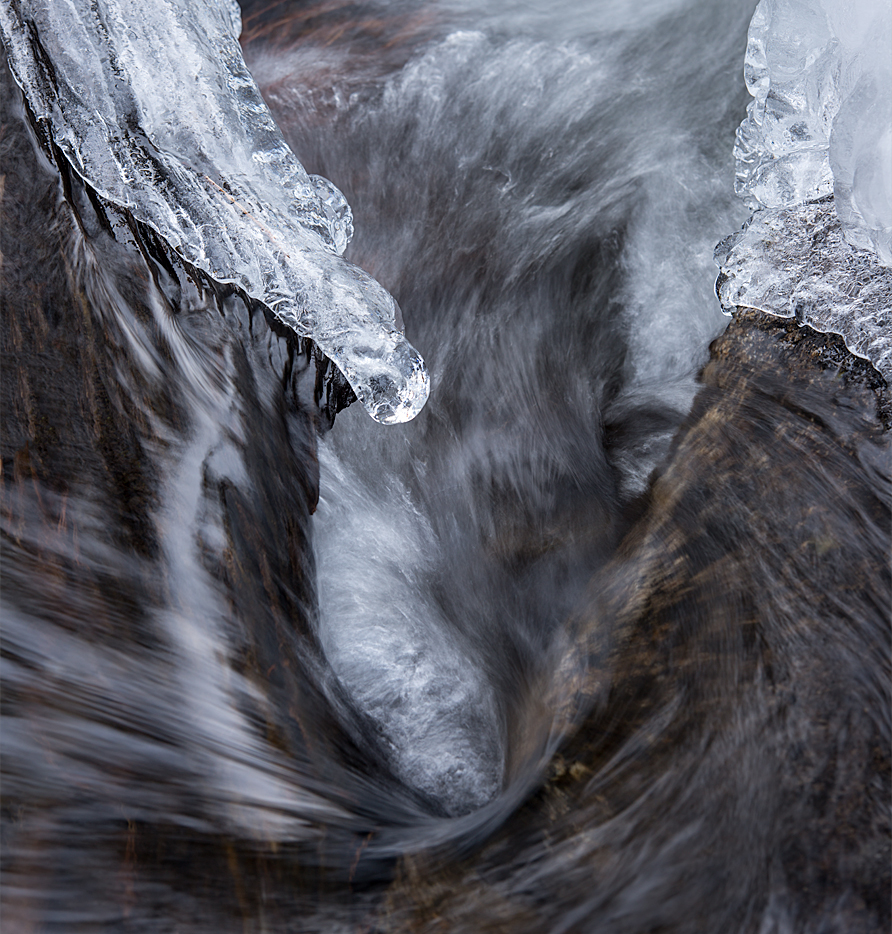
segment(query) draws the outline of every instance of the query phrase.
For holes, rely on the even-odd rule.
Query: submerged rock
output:
[[[459,414],[491,417],[491,451],[517,455],[571,438],[565,461],[535,478],[567,497],[537,514],[530,483],[500,488],[498,473],[456,490],[446,487],[433,456],[453,457],[472,438],[442,409],[404,434],[371,430],[361,461],[385,435],[397,447],[435,435],[405,495],[427,489],[446,524],[471,503],[473,526],[452,525],[457,561],[428,593],[448,623],[479,601],[474,646],[445,665],[434,643],[414,686],[353,661],[376,697],[364,714],[318,634],[319,581],[311,542],[319,481],[316,442],[345,388],[296,336],[234,290],[219,290],[135,224],[125,245],[109,232],[120,219],[71,173],[59,172],[32,147],[21,104],[5,74],[0,152],[3,166],[0,546],[3,562],[3,910],[5,923],[63,934],[73,930],[482,932],[593,931],[602,934],[805,931],[863,934],[889,928],[890,646],[892,511],[888,386],[835,337],[743,307],[713,348],[691,411],[665,456],[627,454],[643,478],[620,500],[614,421],[559,421],[565,396],[531,422],[510,419],[524,388],[547,386],[557,375],[626,352],[616,306],[624,260],[618,250],[586,248],[572,263],[548,267],[559,302],[531,275],[536,314],[552,313],[563,350],[574,309],[562,289],[571,272],[586,329],[572,330],[574,356],[538,357],[499,395],[500,371],[488,352],[462,372],[469,382],[492,367],[492,380],[451,398]],[[505,772],[484,761],[487,784],[455,818],[443,817],[443,802],[464,791],[445,755],[414,745],[421,733],[451,735],[463,703],[475,705],[460,730],[492,729],[488,697],[475,689],[435,698],[446,717],[412,721],[413,706],[464,672],[499,697]],[[519,628],[521,601],[552,606],[550,640],[530,641],[535,667],[485,617],[517,588],[506,627]],[[399,548],[371,534],[365,540],[407,578],[422,571],[430,542],[401,535]],[[530,334],[479,306],[473,320],[506,338],[508,362]],[[442,250],[424,257],[444,291],[464,273]],[[675,420],[641,424],[643,406],[622,411],[642,440],[673,433]],[[517,244],[494,227],[489,262],[520,263]],[[404,495],[386,461],[373,479],[392,491],[371,504],[383,512]],[[598,417],[621,381],[583,395],[580,405]],[[497,292],[505,282],[473,254],[473,282]],[[348,522],[318,561],[364,541]],[[395,758],[380,733],[397,719],[407,755]],[[570,574],[548,556],[573,552],[583,571]],[[313,7],[337,36],[344,13]],[[588,583],[589,595],[568,620],[563,606]],[[491,348],[479,327],[459,347]],[[485,601],[486,574],[504,577]],[[394,719],[387,700],[409,701]],[[653,28],[663,46],[670,22]]]
[[[593,581],[590,602],[579,609],[576,642],[567,659],[578,706],[566,711],[566,740],[550,763],[542,786],[474,856],[453,862],[435,852],[407,855],[374,926],[389,933],[499,931],[527,934],[556,929],[616,934],[658,929],[669,932],[780,930],[874,934],[890,925],[892,751],[890,650],[892,515],[890,396],[888,386],[868,363],[850,354],[839,338],[744,308],[712,349],[693,408],[647,496],[646,507],[611,562]]]

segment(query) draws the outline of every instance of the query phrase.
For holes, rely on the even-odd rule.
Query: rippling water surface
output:
[[[5,73],[2,116],[3,202],[3,894],[9,931],[875,931],[889,924],[889,451],[869,374],[843,386],[845,369],[802,377],[786,325],[739,350],[729,340],[698,383],[711,343],[727,325],[713,293],[712,246],[747,217],[733,196],[732,141],[747,101],[740,68],[753,4],[644,2],[243,3],[245,57],[288,141],[308,170],[332,178],[352,204],[357,232],[347,254],[398,298],[409,338],[430,365],[432,398],[415,422],[383,429],[355,405],[331,416],[350,393],[320,357],[236,293],[212,290],[142,229],[113,223],[79,182],[39,154],[18,93]]]

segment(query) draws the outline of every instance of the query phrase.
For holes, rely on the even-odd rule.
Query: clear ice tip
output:
[[[397,373],[377,373],[353,387],[359,399],[372,419],[384,425],[391,425],[405,423],[415,418],[427,402],[430,390],[430,379],[422,357],[407,343],[403,342],[407,352],[400,355],[405,365],[399,366]]]

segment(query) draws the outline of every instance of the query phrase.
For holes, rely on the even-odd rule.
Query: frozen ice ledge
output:
[[[794,318],[818,331],[840,334],[851,352],[869,360],[892,386],[892,269],[882,266],[871,251],[854,249],[845,240],[832,196],[823,200],[785,209],[762,209],[754,214],[744,229],[721,242],[716,249],[716,259],[721,271],[715,287],[724,310],[730,314],[738,307],[755,308],[780,317]]]
[[[892,62],[892,4],[870,0],[761,0],[751,21],[744,70],[747,86],[753,97],[735,140],[736,191],[756,212],[740,232],[720,243],[715,254],[721,270],[716,289],[726,313],[746,306],[784,317],[793,317],[819,331],[840,334],[852,352],[869,360],[892,385]]]
[[[324,178],[308,175],[286,143],[246,67],[237,38],[242,25],[236,0],[0,0],[0,31],[12,71],[43,134],[101,199],[156,231],[181,258],[217,283],[230,283],[269,308],[285,324],[314,343],[339,368],[371,416],[384,424],[413,419],[428,398],[429,382],[423,359],[401,334],[397,304],[379,282],[341,257],[353,232],[351,211],[340,191]]]

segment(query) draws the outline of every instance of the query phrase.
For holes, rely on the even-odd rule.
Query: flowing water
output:
[[[356,231],[346,258],[374,275],[400,303],[408,338],[429,364],[431,399],[414,422],[381,427],[356,404],[332,415],[351,395],[337,372],[261,307],[184,266],[145,228],[108,213],[76,177],[43,157],[9,73],[3,82],[3,672],[4,931],[870,931],[887,924],[888,781],[889,443],[852,401],[841,417],[802,387],[795,430],[754,406],[715,428],[727,450],[683,458],[676,437],[692,407],[711,342],[727,327],[714,293],[713,246],[748,216],[733,194],[732,142],[748,101],[740,70],[753,3],[697,2],[257,2],[243,4],[245,58],[288,142],[308,171],[332,179],[353,207]],[[687,525],[661,526],[655,471],[683,485],[718,476]],[[692,575],[684,593],[703,592],[664,629],[654,583],[708,559],[725,570]],[[776,506],[771,486],[800,477],[796,503],[840,497],[829,521]],[[765,451],[789,444],[801,461],[758,461]],[[845,837],[833,866],[814,854]],[[816,598],[811,577],[836,587]]]

